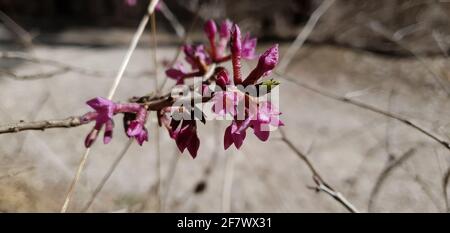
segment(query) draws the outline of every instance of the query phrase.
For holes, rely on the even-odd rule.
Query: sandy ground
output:
[[[281,109],[287,135],[301,151],[309,151],[308,155],[325,179],[344,195],[361,211],[368,211],[369,197],[378,176],[389,163],[414,148],[414,155],[391,173],[374,200],[372,212],[445,212],[442,178],[450,163],[449,152],[416,131],[398,122],[353,106],[326,98],[299,87],[288,81],[280,80]],[[308,187],[314,185],[310,172],[301,160],[281,141],[278,132],[273,133],[270,140],[263,144],[250,134],[242,150],[222,150],[222,136],[228,122],[210,122],[200,127],[201,149],[195,161],[187,154],[179,155],[167,133],[161,129],[161,169],[164,210],[171,212],[219,212],[229,210],[233,212],[347,212],[342,206],[323,193],[318,193]],[[399,114],[448,139],[450,130],[448,97],[432,74],[438,74],[448,86],[448,60],[441,58],[427,58],[422,61],[412,58],[392,58],[364,52],[327,46],[305,46],[293,61],[288,71],[293,77],[330,92],[351,97]],[[59,210],[78,163],[84,151],[83,140],[92,125],[82,127],[0,135],[0,212],[54,212]],[[20,120],[52,119],[81,114],[89,110],[84,101],[96,96],[105,96],[125,52],[126,47],[38,46],[33,49],[34,56],[55,60],[101,73],[101,77],[73,72],[64,73],[51,78],[32,80],[14,80],[5,75],[0,75],[0,121],[4,123]],[[150,131],[150,142],[141,147],[133,145],[89,211],[112,212],[155,211],[156,195],[148,191],[155,183],[157,175],[154,133],[155,129],[154,117]],[[127,142],[122,130],[121,120],[117,118],[115,136],[110,145],[95,145],[69,211],[79,211],[86,202],[101,178]],[[153,83],[151,52],[149,48],[139,47],[135,54],[114,99],[125,101],[129,96],[146,94],[154,88]],[[56,69],[48,65],[2,60],[0,66],[11,68],[20,75],[48,72]],[[175,54],[175,47],[163,47],[159,48],[159,60],[169,59]],[[206,185],[204,190],[194,193],[194,188],[203,180]],[[223,184],[225,173],[232,177],[232,183]],[[229,193],[223,188],[232,185]],[[176,163],[175,173],[170,171]]]

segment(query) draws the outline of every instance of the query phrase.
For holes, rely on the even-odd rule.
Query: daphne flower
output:
[[[201,66],[211,64],[211,61],[203,45],[183,45],[183,50],[185,54],[185,60],[191,65],[192,69],[192,70],[196,70],[204,68]]]
[[[230,79],[227,71],[225,70],[227,69],[223,69],[218,72],[216,80],[216,84],[224,90],[226,89],[226,86],[230,84]]]
[[[188,76],[188,72],[184,65],[181,63],[177,63],[174,67],[167,70],[166,71],[166,75],[171,78],[175,80],[177,85],[182,84],[184,84],[184,78]]]
[[[200,145],[200,141],[197,134],[196,125],[196,120],[178,120],[172,119],[171,124],[171,128],[169,131],[170,136],[176,141],[177,146],[179,150],[183,153],[186,148],[194,159],[197,155],[198,150]]]
[[[243,83],[244,86],[255,84],[258,79],[269,74],[274,69],[278,62],[279,55],[278,50],[278,46],[277,44],[265,51],[260,57],[257,65],[254,69],[248,76]]]
[[[139,111],[135,114],[135,118],[125,124],[126,130],[127,135],[130,137],[134,137],[141,147],[144,141],[148,141],[148,132],[146,128],[145,127],[145,123],[147,119],[147,110],[143,107],[139,109]]]
[[[104,136],[103,140],[104,144],[108,144],[112,140],[114,124],[112,117],[118,113],[124,113],[125,115],[124,119],[131,119],[124,124],[126,128],[127,135],[131,137],[135,137],[139,144],[142,145],[143,141],[147,141],[148,139],[147,131],[144,126],[147,116],[147,109],[137,103],[127,103],[123,104],[119,103],[115,103],[110,100],[101,97],[97,97],[87,101],[87,104],[95,110],[94,112],[89,112],[82,116],[81,120],[84,124],[95,120],[96,124],[87,136],[85,140],[85,146],[90,147],[95,141],[102,127],[105,126]]]
[[[97,137],[99,132],[104,125],[106,125],[106,128],[104,136],[104,142],[105,144],[109,143],[112,137],[112,131],[113,125],[112,118],[114,114],[115,107],[115,103],[107,99],[100,97],[98,97],[87,101],[87,104],[94,109],[96,114],[90,113],[92,114],[85,114],[84,120],[94,120],[95,118],[96,123],[94,127],[91,131],[87,136],[85,140],[85,147],[89,147],[93,144]]]
[[[217,27],[214,21],[210,19],[205,24],[204,29],[206,35],[207,35],[210,45],[211,51],[211,56],[213,59],[217,58],[216,50],[216,46],[215,39],[217,31]]]
[[[256,119],[253,119],[250,123],[250,127],[254,129],[254,133],[261,141],[265,141],[269,138],[270,130],[270,126],[277,127],[284,126],[284,124],[279,118],[280,112],[268,101],[259,103],[258,111],[256,115]]]
[[[232,26],[233,25],[231,21],[227,19],[221,23],[219,31],[219,41],[216,49],[217,51],[217,56],[220,57],[225,57],[225,51],[227,47],[228,43],[230,39]]]
[[[225,151],[227,149],[233,144],[235,145],[238,150],[241,147],[246,136],[246,132],[245,130],[241,131],[239,129],[240,127],[238,122],[237,121],[233,121],[231,125],[227,127],[224,137],[224,147]]]
[[[241,54],[243,59],[251,60],[255,58],[256,57],[255,53],[257,41],[257,38],[250,38],[250,37],[249,33],[247,33],[242,42],[242,49]]]

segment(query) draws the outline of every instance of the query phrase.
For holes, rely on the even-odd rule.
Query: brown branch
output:
[[[18,123],[13,123],[4,125],[0,125],[0,134],[9,133],[16,133],[21,131],[30,130],[43,130],[53,128],[67,128],[76,127],[85,124],[81,120],[81,116],[73,116],[63,119],[50,120],[38,121],[26,122],[22,121]]]
[[[275,72],[276,75],[301,87],[308,90],[325,97],[336,100],[341,102],[350,104],[363,109],[394,119],[402,123],[407,126],[416,130],[444,147],[448,150],[450,150],[450,142],[443,139],[408,119],[405,118],[397,114],[389,112],[367,104],[362,102],[357,101],[344,96],[335,95],[335,94],[318,89],[291,77],[287,75],[282,74]]]
[[[303,160],[313,175],[313,179],[316,184],[315,190],[321,191],[327,194],[342,205],[349,211],[353,213],[359,213],[359,211],[355,208],[353,204],[348,201],[341,193],[337,191],[323,179],[318,170],[314,167],[312,163],[306,155],[296,148],[294,144],[287,138],[283,130],[281,128],[279,129],[281,136],[281,140],[286,143],[289,148],[296,153],[301,160]]]

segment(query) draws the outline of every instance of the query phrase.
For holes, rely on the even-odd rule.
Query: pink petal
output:
[[[231,126],[232,128],[231,124],[230,127],[229,125],[225,131],[224,138],[224,148],[225,150],[229,148],[234,141],[233,142],[233,138],[231,134]]]

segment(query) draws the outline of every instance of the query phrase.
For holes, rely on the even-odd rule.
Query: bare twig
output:
[[[178,37],[182,38],[184,37],[186,33],[184,28],[177,18],[170,10],[164,2],[165,1],[161,1],[159,5],[160,6],[160,10],[161,12],[164,16],[170,23],[174,29]]]
[[[355,208],[353,204],[348,201],[341,193],[337,191],[333,188],[325,181],[317,170],[313,165],[306,155],[296,148],[294,144],[287,138],[283,130],[280,127],[279,131],[281,135],[281,140],[286,143],[286,144],[292,151],[296,153],[301,160],[303,160],[313,175],[313,179],[316,184],[315,190],[322,191],[329,195],[343,206],[349,211],[353,213],[359,213],[359,211]]]
[[[64,119],[50,120],[27,122],[20,121],[22,122],[3,125],[0,126],[0,134],[9,133],[14,133],[26,130],[43,130],[53,128],[67,128],[76,127],[85,124],[81,121],[81,117],[72,116],[74,117],[69,117]]]
[[[81,212],[86,212],[91,206],[95,200],[98,195],[101,191],[117,167],[120,162],[123,158],[133,143],[134,139],[130,139],[122,150],[119,155],[114,161],[113,163],[105,175],[95,189],[93,193],[87,203],[82,209]]]
[[[333,4],[336,0],[324,0],[319,7],[315,10],[302,30],[298,35],[294,42],[291,44],[279,65],[278,66],[278,71],[284,73],[290,62],[297,52],[302,46],[305,42],[313,30],[317,23],[321,17]]]
[[[276,72],[274,73],[283,79],[291,82],[303,88],[325,97],[336,100],[341,102],[350,104],[363,109],[394,119],[400,122],[409,127],[414,129],[419,132],[431,139],[435,141],[439,144],[444,147],[448,150],[450,150],[450,142],[443,139],[426,129],[420,126],[412,121],[401,116],[397,114],[389,112],[356,100],[350,99],[346,97],[340,96],[311,86],[298,80],[287,75],[283,75]]]
[[[407,45],[394,37],[392,32],[385,27],[385,26],[378,22],[372,20],[369,26],[370,29],[378,33],[387,39],[397,44],[398,46],[412,54],[431,75],[436,83],[437,83],[444,92],[446,92],[447,96],[450,96],[450,88],[447,82],[445,82],[442,78],[431,66],[427,61],[411,48]]]
[[[377,197],[382,185],[383,185],[386,180],[386,179],[394,170],[396,168],[400,166],[406,161],[414,155],[416,151],[414,147],[406,152],[396,160],[392,162],[390,162],[392,163],[384,168],[384,169],[378,177],[374,186],[372,189],[369,199],[368,208],[369,212],[372,212],[373,210],[374,205],[376,197]]]
[[[2,11],[0,9],[0,20],[4,22],[4,24],[20,41],[25,47],[31,47],[32,43],[32,36],[24,29]]]
[[[445,199],[446,211],[450,213],[450,208],[449,203],[448,194],[447,190],[450,179],[450,167],[445,174],[444,178],[443,179],[442,186],[443,184],[443,191],[444,197]]]

